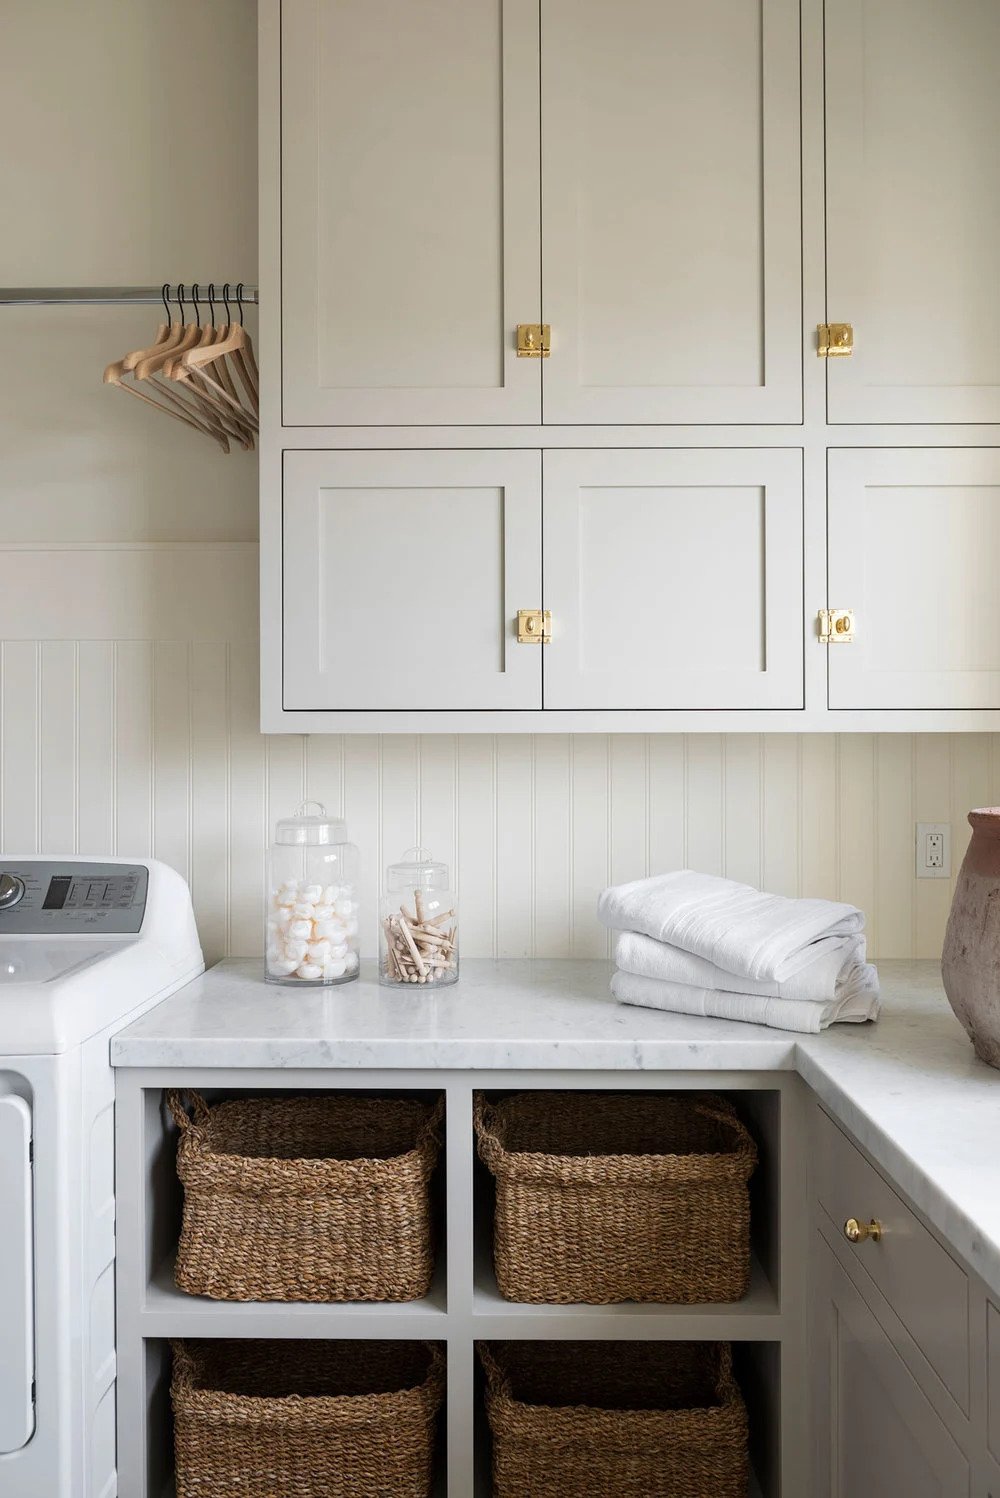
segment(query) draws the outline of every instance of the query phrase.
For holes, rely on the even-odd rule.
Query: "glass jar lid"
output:
[[[293,816],[277,821],[275,832],[275,843],[283,845],[308,845],[317,846],[347,843],[347,825],[343,818],[329,816],[324,805],[317,801],[304,801]]]
[[[405,851],[400,862],[389,865],[387,869],[387,886],[390,891],[418,888],[447,890],[449,886],[449,868],[447,864],[433,859],[429,851],[422,847],[412,847]]]

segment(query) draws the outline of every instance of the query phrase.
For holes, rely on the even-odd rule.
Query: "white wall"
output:
[[[207,442],[100,382],[103,365],[150,339],[156,310],[0,308],[0,849],[157,854],[191,878],[208,956],[257,950],[262,853],[271,821],[308,793],[345,809],[365,855],[367,895],[374,897],[379,866],[419,838],[458,867],[465,954],[593,955],[606,949],[591,912],[603,883],[683,862],[791,892],[837,895],[865,905],[881,955],[938,955],[952,886],[913,879],[913,821],[952,821],[960,855],[967,807],[1000,800],[1000,738],[983,736],[765,737],[758,736],[262,738],[256,730],[255,461],[243,454],[224,457]],[[256,279],[254,6],[247,0],[23,0],[5,7],[0,65],[0,201],[5,205],[0,277],[2,284],[129,284],[206,277]]]

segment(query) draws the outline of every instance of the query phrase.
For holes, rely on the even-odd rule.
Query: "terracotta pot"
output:
[[[974,832],[959,875],[947,926],[942,961],[944,986],[953,1010],[971,1038],[977,1055],[990,1065],[1000,1069],[1000,807],[972,810],[967,817]]]

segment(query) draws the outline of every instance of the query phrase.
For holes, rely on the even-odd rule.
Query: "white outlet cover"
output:
[[[951,827],[949,823],[917,823],[915,845],[915,871],[917,879],[949,879],[951,875]],[[942,839],[943,851],[942,864],[938,867],[929,865],[926,860],[927,841],[929,836],[939,834]]]

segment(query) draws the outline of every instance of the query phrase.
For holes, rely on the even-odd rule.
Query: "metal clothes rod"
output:
[[[0,288],[0,305],[144,305],[163,304],[163,284],[149,287],[73,287],[51,288]],[[229,302],[232,307],[237,306],[236,282],[196,282],[199,305],[208,307],[208,285],[213,284],[215,305],[222,305],[222,289],[227,283]],[[258,289],[256,285],[243,284],[239,293],[244,305],[256,305],[258,301]],[[166,289],[167,300],[177,305],[180,300],[178,286],[168,285]],[[194,306],[190,283],[183,283],[185,306]]]

